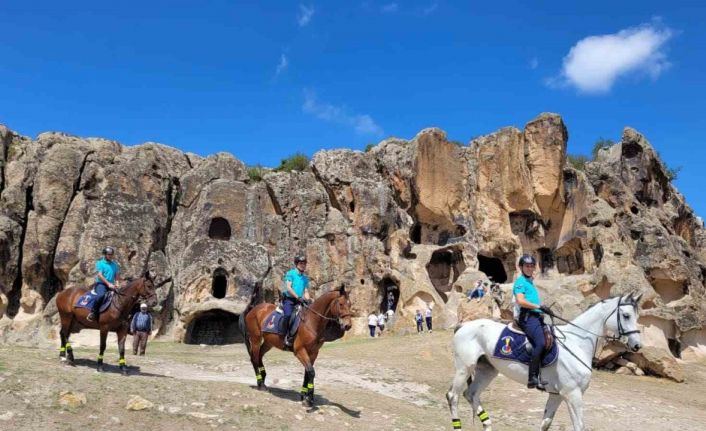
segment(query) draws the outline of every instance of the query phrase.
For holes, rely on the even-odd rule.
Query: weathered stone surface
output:
[[[141,397],[137,395],[132,395],[128,401],[125,408],[128,410],[136,411],[147,410],[154,408],[154,403]]]
[[[640,320],[645,346],[695,359],[704,351],[706,256],[706,234],[703,225],[669,181],[669,173],[647,140],[633,129],[625,129],[621,142],[602,151],[582,172],[566,165],[567,130],[557,114],[541,114],[521,129],[510,127],[476,139],[468,147],[451,143],[441,129],[424,129],[411,140],[387,139],[366,152],[335,150],[318,151],[306,172],[266,172],[262,181],[251,180],[243,163],[225,152],[204,158],[152,142],[128,148],[112,141],[48,133],[31,140],[0,126],[0,305],[2,341],[47,338],[47,322],[56,322],[53,294],[64,287],[92,281],[94,262],[104,245],[114,245],[125,275],[138,276],[148,267],[157,273],[159,305],[154,309],[158,334],[200,344],[195,327],[230,328],[257,288],[266,300],[275,300],[295,253],[308,256],[312,290],[317,294],[344,283],[351,292],[356,330],[365,331],[365,316],[385,308],[387,292],[395,293],[395,332],[412,328],[415,309],[432,308],[436,326],[451,327],[468,316],[465,293],[480,278],[491,276],[503,283],[503,298],[492,316],[511,318],[511,287],[519,254],[530,253],[538,258],[541,270],[536,281],[544,299],[565,317],[574,317],[595,301],[634,290],[644,294]],[[599,361],[609,362],[615,355],[606,350]],[[653,364],[650,373],[663,369]]]
[[[629,361],[634,362],[640,369],[659,376],[663,376],[678,382],[683,382],[685,379],[682,368],[669,352],[655,347],[645,346],[638,353],[628,352],[625,356]]]
[[[59,395],[58,404],[63,407],[74,409],[86,404],[87,400],[85,394],[80,392],[62,391]]]

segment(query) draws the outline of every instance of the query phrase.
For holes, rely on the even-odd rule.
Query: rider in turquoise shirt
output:
[[[114,249],[111,247],[105,247],[103,250],[103,257],[97,261],[95,266],[96,274],[96,283],[94,289],[97,297],[93,305],[93,309],[87,318],[90,321],[99,321],[100,307],[109,289],[115,289],[119,279],[120,266],[114,259]]]
[[[536,268],[536,259],[530,255],[523,255],[519,261],[521,274],[513,285],[513,295],[519,310],[517,318],[520,328],[524,331],[533,349],[529,368],[528,387],[544,390],[548,383],[541,381],[539,375],[543,353],[545,347],[543,313],[550,313],[549,309],[541,304],[540,296],[533,282],[533,275]]]
[[[297,256],[294,260],[295,267],[286,273],[284,279],[282,307],[283,311],[283,318],[285,322],[285,348],[290,348],[293,342],[291,334],[289,332],[289,321],[292,314],[297,303],[304,301],[310,301],[310,296],[308,288],[309,282],[309,278],[305,274],[307,262],[306,257],[302,256]]]

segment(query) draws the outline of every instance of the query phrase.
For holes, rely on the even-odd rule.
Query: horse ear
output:
[[[644,294],[644,292],[642,293],[640,293],[637,297],[633,298],[633,300],[636,307],[639,303]]]
[[[144,279],[152,281],[154,279],[155,275],[153,271],[151,270],[147,270],[144,275]]]
[[[346,296],[347,294],[345,288],[345,284],[341,284],[340,288],[339,289],[339,294],[343,296]]]
[[[632,302],[633,300],[633,296],[634,292],[632,291],[627,295],[625,297],[625,301],[628,302]]]

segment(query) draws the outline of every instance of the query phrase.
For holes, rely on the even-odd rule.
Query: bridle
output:
[[[572,322],[553,313],[550,317],[552,321],[552,327],[557,330],[562,334],[563,338],[555,337],[555,340],[578,361],[587,368],[592,371],[592,368],[586,364],[575,354],[567,347],[563,341],[566,337],[564,333],[554,325],[554,318],[594,336],[597,338],[593,351],[593,357],[595,357],[598,344],[598,339],[602,338],[608,341],[616,341],[621,342],[622,338],[637,333],[642,332],[638,329],[627,331],[625,330],[620,317],[620,307],[625,306],[631,306],[636,309],[636,303],[632,302],[622,302],[622,298],[620,298],[614,311],[604,318],[604,326],[612,314],[616,314],[618,333],[617,335],[603,335],[594,333],[573,323]]]
[[[318,312],[312,308],[307,304],[303,303],[302,306],[309,311],[318,316],[328,321],[332,321],[336,322],[340,325],[343,319],[352,317],[351,313],[344,314],[340,314],[341,305],[337,298],[331,302],[335,302],[338,306],[337,314],[336,312],[337,317],[330,317],[326,315],[322,314]],[[332,309],[333,306],[330,302],[324,314],[331,314],[333,310]]]

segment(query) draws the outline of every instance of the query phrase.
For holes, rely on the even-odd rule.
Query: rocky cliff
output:
[[[223,342],[254,288],[261,288],[272,300],[295,253],[307,254],[315,292],[343,283],[350,287],[359,330],[369,312],[380,308],[388,291],[394,294],[397,319],[411,319],[415,309],[431,305],[438,325],[455,325],[457,306],[472,283],[485,273],[500,282],[511,282],[517,271],[515,264],[521,253],[534,253],[542,266],[538,283],[549,303],[557,300],[560,311],[570,317],[598,299],[634,290],[646,293],[640,318],[648,344],[674,355],[706,355],[706,307],[704,303],[706,276],[706,231],[669,179],[668,172],[647,140],[635,130],[626,127],[621,142],[603,151],[580,172],[566,163],[567,130],[558,114],[542,114],[521,129],[505,128],[461,146],[451,143],[440,129],[425,129],[410,141],[389,138],[367,152],[339,150],[317,152],[306,172],[270,172],[260,181],[251,180],[244,164],[225,152],[204,158],[152,142],[128,148],[112,141],[47,132],[32,140],[0,127],[0,329],[6,341],[55,336],[53,295],[67,286],[90,282],[94,262],[104,245],[113,245],[126,275],[137,275],[149,267],[159,274],[159,333],[186,342]]]

